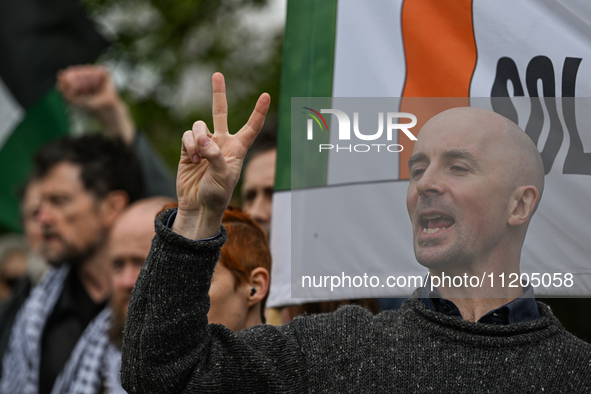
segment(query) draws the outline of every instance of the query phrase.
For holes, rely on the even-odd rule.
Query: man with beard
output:
[[[122,386],[131,393],[262,392],[274,393],[331,392],[345,393],[394,392],[551,392],[587,393],[591,391],[591,346],[566,332],[547,306],[530,298],[531,288],[494,286],[448,288],[438,287],[435,295],[420,289],[397,311],[387,311],[375,316],[357,306],[345,306],[333,313],[297,318],[282,327],[258,326],[235,334],[226,330],[213,330],[207,325],[208,293],[211,276],[227,234],[221,225],[223,213],[238,179],[244,156],[263,124],[270,97],[262,94],[246,126],[234,134],[228,132],[224,76],[213,74],[213,135],[201,120],[184,134],[177,178],[179,208],[173,220],[169,211],[158,216],[152,249],[135,286],[128,313],[122,355]],[[422,128],[408,164],[411,176],[407,196],[407,206],[413,229],[415,257],[433,275],[480,275],[486,273],[519,273],[521,250],[530,220],[539,202],[544,184],[543,163],[535,145],[517,125],[493,112],[476,108],[455,108],[433,117]]]
[[[106,241],[110,228],[127,205],[143,195],[143,183],[139,166],[132,151],[123,142],[98,135],[87,135],[80,137],[60,140],[41,149],[35,157],[32,181],[38,183],[41,191],[41,204],[37,215],[42,228],[41,253],[53,267],[30,295],[17,316],[3,361],[3,370],[0,393],[62,393],[66,392],[93,393],[98,382],[97,354],[87,363],[80,362],[91,349],[100,349],[100,331],[85,329],[93,319],[107,323],[104,309],[111,290]]]
[[[228,230],[229,242],[222,248],[220,262],[214,271],[210,293],[211,307],[208,314],[208,322],[221,324],[235,332],[264,322],[263,311],[269,285],[269,271],[271,267],[271,257],[267,240],[263,230],[247,215],[235,208],[228,208],[224,214],[223,223]],[[171,199],[163,197],[154,197],[138,201],[130,206],[120,217],[114,225],[110,233],[108,246],[112,277],[112,295],[110,305],[112,317],[108,331],[109,343],[103,355],[101,376],[102,386],[107,394],[125,393],[120,384],[121,349],[125,322],[131,294],[139,273],[149,253],[152,240],[155,234],[153,223],[156,216],[166,206],[176,206]],[[92,324],[103,324],[96,321]]]
[[[112,316],[107,333],[109,338],[109,342],[103,356],[101,376],[102,384],[106,392],[110,394],[124,392],[120,384],[119,373],[121,361],[121,347],[124,327],[130,296],[140,270],[150,250],[152,240],[155,234],[153,223],[154,218],[166,204],[174,202],[171,198],[163,197],[153,197],[140,200],[131,205],[120,217],[114,225],[109,236],[108,249],[108,256],[110,264],[112,294],[110,304],[110,310]]]

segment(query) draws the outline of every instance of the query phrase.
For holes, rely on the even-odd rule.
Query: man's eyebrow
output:
[[[417,162],[421,162],[422,161],[427,160],[427,155],[423,153],[417,153],[409,158],[408,163],[408,168],[411,169]]]
[[[444,152],[444,156],[450,158],[455,158],[464,159],[469,161],[475,163],[477,162],[476,158],[473,153],[468,150],[460,149],[452,149]]]
[[[448,158],[452,158],[463,159],[469,161],[471,165],[477,166],[477,161],[475,155],[471,151],[463,149],[452,149],[444,152],[444,156]],[[417,153],[409,158],[408,163],[409,170],[417,163],[423,161],[428,161],[428,156],[424,153]]]

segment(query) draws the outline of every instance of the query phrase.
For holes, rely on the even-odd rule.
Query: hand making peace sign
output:
[[[203,121],[198,121],[193,124],[192,130],[185,132],[182,139],[182,147],[177,176],[177,193],[179,208],[172,230],[190,239],[202,239],[214,236],[218,233],[225,208],[229,203],[233,191],[239,178],[244,158],[248,149],[262,128],[270,102],[270,96],[265,92],[259,97],[254,110],[245,126],[234,135],[230,134],[227,125],[228,112],[224,76],[220,73],[216,73],[212,76],[213,98],[213,118],[214,134],[210,132]]]

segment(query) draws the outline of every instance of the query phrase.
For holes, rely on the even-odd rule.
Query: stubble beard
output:
[[[78,267],[95,255],[105,246],[107,238],[108,232],[106,229],[101,229],[97,237],[90,243],[83,247],[77,246],[66,240],[59,234],[55,233],[51,233],[51,235],[57,238],[61,247],[52,249],[47,242],[43,241],[41,248],[41,256],[46,259],[49,264],[55,267],[59,267],[65,263],[67,263],[75,267]]]
[[[415,256],[419,264],[427,268],[441,271],[462,265],[466,259],[465,252],[465,248],[461,246],[462,244],[461,240],[457,239],[453,244],[448,246],[445,250],[439,251],[436,255],[428,250],[429,248],[438,246],[442,243],[441,240],[432,240],[417,242],[415,242]]]
[[[450,269],[465,264],[468,259],[466,255],[466,250],[470,246],[466,244],[460,227],[462,222],[462,215],[451,205],[444,201],[436,201],[432,198],[424,198],[417,204],[415,222],[417,228],[413,230],[414,237],[413,242],[415,257],[420,264],[427,268],[442,271],[440,270]],[[436,208],[448,213],[454,218],[453,231],[455,239],[453,243],[449,245],[444,249],[439,251],[436,254],[428,249],[438,247],[447,240],[442,238],[423,240],[419,239],[421,229],[421,225],[418,219],[418,212],[432,208]]]
[[[111,302],[111,306],[114,316],[109,329],[108,334],[110,340],[119,350],[122,347],[123,333],[126,317],[128,306],[128,301],[131,293],[123,295],[119,294],[113,294]]]

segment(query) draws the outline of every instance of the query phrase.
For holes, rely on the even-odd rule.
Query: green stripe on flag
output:
[[[289,0],[287,8],[287,14],[282,65],[281,90],[279,102],[278,152],[275,190],[292,190],[291,165],[291,97],[332,97],[332,87],[336,23],[337,0]],[[305,171],[305,181],[297,180],[293,188],[302,187],[322,186],[326,184],[327,162],[327,154],[319,154],[305,159],[306,167],[313,171]],[[325,140],[318,143],[328,142],[328,134],[325,134]],[[302,133],[302,143],[305,139],[305,128]]]
[[[65,104],[60,94],[52,89],[37,103],[28,110],[25,117],[8,138],[0,150],[0,205],[0,229],[12,231],[19,231],[21,227],[18,206],[17,191],[27,178],[32,167],[32,158],[39,148],[51,141],[68,135],[69,127]]]

